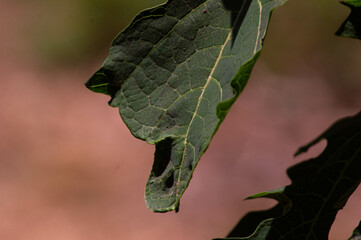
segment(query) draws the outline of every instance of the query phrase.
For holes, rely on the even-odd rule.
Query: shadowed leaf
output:
[[[342,119],[334,124],[325,132],[309,144],[299,149],[298,154],[306,151],[311,147],[323,139],[327,139],[327,147],[318,157],[302,162],[288,169],[287,173],[292,181],[292,184],[282,189],[254,195],[250,198],[264,197],[271,198],[278,200],[278,205],[270,210],[247,214],[238,224],[227,239],[278,240],[302,240],[324,240],[328,239],[329,231],[338,211],[343,208],[351,194],[352,194],[361,182],[361,112],[354,116]],[[253,219],[249,224],[248,220],[250,214],[260,223],[256,231]],[[355,234],[358,234],[359,228],[355,230]],[[253,229],[251,235],[249,229]]]

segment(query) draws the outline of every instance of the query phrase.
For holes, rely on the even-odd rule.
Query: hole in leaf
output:
[[[155,157],[155,158],[152,171],[154,173],[155,177],[157,177],[161,176],[166,169],[169,164],[171,156],[171,152],[173,140],[174,139],[168,138],[165,139],[156,144]]]
[[[174,172],[172,172],[170,176],[168,176],[166,180],[164,182],[166,188],[171,188],[173,186],[174,182]]]

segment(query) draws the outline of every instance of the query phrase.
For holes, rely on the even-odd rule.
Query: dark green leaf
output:
[[[263,197],[276,199],[280,203],[270,210],[250,213],[243,218],[231,233],[227,239],[278,240],[300,239],[305,240],[324,240],[328,239],[328,234],[332,224],[338,211],[343,208],[350,196],[361,182],[361,112],[354,116],[343,119],[337,122],[333,125],[324,133],[309,144],[299,149],[298,154],[305,152],[311,147],[323,139],[327,139],[327,147],[318,157],[300,163],[288,169],[288,174],[293,183],[283,189],[264,193],[258,194],[250,198]],[[255,223],[259,224],[257,229]]]
[[[352,235],[348,240],[361,240],[361,220],[358,226],[354,231]]]
[[[252,69],[259,55],[266,32],[271,12],[287,0],[169,0],[166,4],[140,13],[127,28],[117,36],[111,45],[109,56],[101,67],[85,85],[92,91],[111,95],[110,105],[119,108],[120,114],[133,135],[151,144],[156,144],[156,148],[154,164],[146,186],[145,195],[146,204],[151,210],[159,212],[178,210],[180,198],[187,187],[198,162],[230,108],[247,83]]]
[[[345,37],[361,39],[361,0],[347,0],[342,2],[340,2],[351,9],[351,12],[349,16],[336,33],[336,35],[342,36]]]

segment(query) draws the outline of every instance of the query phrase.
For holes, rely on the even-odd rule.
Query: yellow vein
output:
[[[188,127],[187,131],[185,135],[184,147],[182,159],[181,164],[179,170],[178,179],[176,183],[177,187],[179,186],[181,175],[182,170],[182,166],[184,162],[186,154],[187,149],[187,145],[188,141],[187,140],[190,129],[190,128],[199,108],[201,100],[202,100],[205,90],[209,84],[216,69],[223,54],[225,47],[229,41],[231,37],[232,33],[232,31],[230,31],[220,51],[219,55],[211,72],[208,78],[206,83],[202,89],[202,93],[200,94],[196,108],[194,112],[191,120]],[[177,188],[176,193],[176,198],[178,197],[179,193],[179,188]]]
[[[257,0],[259,7],[259,20],[258,29],[256,41],[255,47],[253,53],[256,54],[257,50],[257,48],[260,36],[261,29],[262,15],[262,8],[263,10],[262,4],[260,0]]]

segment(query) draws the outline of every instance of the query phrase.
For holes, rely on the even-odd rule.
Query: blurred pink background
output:
[[[338,118],[354,114],[360,110],[361,70],[361,41],[332,36],[348,14],[348,10],[335,1],[293,0],[275,11],[261,57],[246,89],[232,109],[198,165],[190,185],[182,199],[179,213],[156,214],[149,211],[144,204],[144,187],[153,162],[154,147],[133,137],[122,122],[117,110],[106,105],[109,97],[91,92],[82,85],[101,64],[106,56],[111,39],[124,27],[139,10],[160,3],[155,1],[132,1],[68,0],[55,3],[42,0],[27,1],[23,0],[1,0],[0,5],[0,69],[1,73],[0,118],[0,240],[81,240],[150,239],[199,240],[225,236],[245,213],[251,210],[265,209],[273,205],[273,201],[262,200],[242,201],[246,196],[290,184],[285,172],[289,166],[319,153],[325,145],[324,141],[304,156],[293,159],[292,155],[298,148],[318,135]],[[347,239],[361,218],[361,189],[359,188],[339,214],[331,231],[330,240]]]

